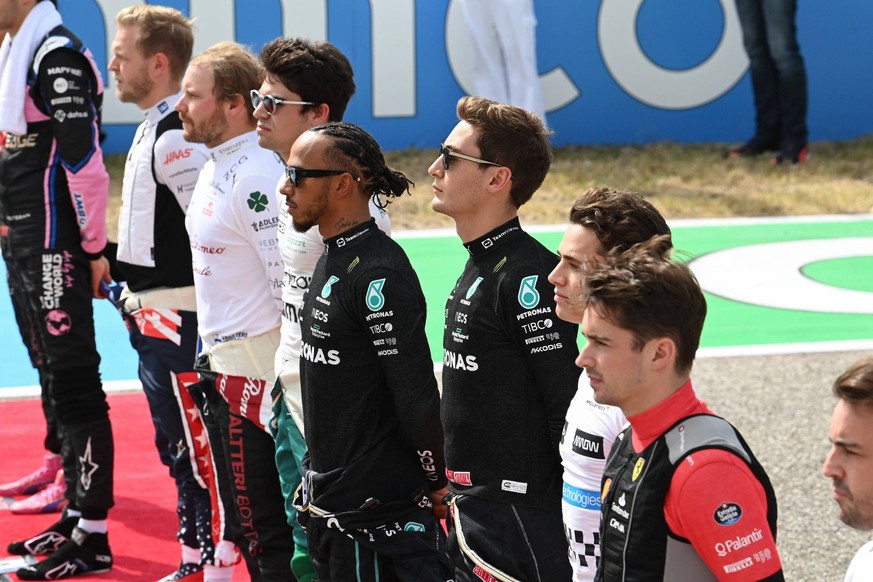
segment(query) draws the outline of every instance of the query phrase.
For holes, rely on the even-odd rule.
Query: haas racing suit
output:
[[[575,392],[580,370],[575,366],[577,327],[556,317],[553,290],[546,278],[557,262],[557,256],[521,229],[517,217],[492,231],[464,245],[471,256],[446,303],[442,411],[446,435],[445,452],[449,487],[455,498],[450,502],[449,551],[456,565],[456,580],[569,580],[571,576],[560,510],[561,488],[561,464],[558,448],[567,408]]]
[[[184,222],[187,208],[200,171],[208,158],[205,146],[184,141],[179,114],[173,109],[180,95],[171,95],[144,111],[145,119],[138,128],[126,160],[119,220],[118,269],[127,284],[118,305],[128,327],[131,343],[139,356],[139,374],[149,406],[155,429],[155,441],[161,461],[168,467],[177,487],[178,539],[182,544],[199,552],[203,564],[212,564],[214,551],[213,530],[217,537],[231,539],[220,520],[213,525],[210,490],[214,476],[202,419],[188,386],[197,381],[194,363],[197,351],[198,333],[190,246]]]
[[[4,215],[2,223],[8,228],[4,251],[10,271],[18,275],[21,291],[21,302],[43,350],[48,400],[47,405],[57,420],[63,440],[62,453],[70,507],[81,511],[85,519],[104,519],[113,502],[113,437],[98,367],[100,362],[94,335],[90,260],[100,259],[106,245],[105,218],[109,182],[99,144],[99,132],[103,82],[90,53],[70,31],[60,25],[49,32],[36,51],[28,71],[25,109],[26,135],[7,134],[0,160],[0,200]]]
[[[302,309],[301,375],[305,432],[310,455],[304,460],[304,481],[298,506],[299,516],[306,527],[312,561],[321,580],[363,580],[445,581],[453,577],[446,553],[444,533],[434,516],[429,493],[444,488],[443,433],[439,415],[439,397],[425,332],[426,306],[418,279],[401,247],[378,228],[372,219],[325,241],[325,253],[318,261]]]
[[[268,431],[273,407],[269,395],[275,381],[274,361],[280,335],[282,262],[277,239],[278,210],[273,192],[283,166],[275,154],[259,147],[254,130],[235,137],[209,150],[210,157],[197,181],[186,218],[192,257],[200,339],[203,345],[195,367],[201,376],[200,387],[206,402],[204,419],[212,441],[220,492],[226,505],[235,508],[238,531],[236,539],[253,580],[290,580],[294,545],[284,510],[284,500],[275,461],[275,443]]]

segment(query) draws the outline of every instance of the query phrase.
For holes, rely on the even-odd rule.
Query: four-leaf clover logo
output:
[[[251,193],[247,201],[248,207],[258,213],[259,213],[267,209],[269,200],[267,196],[258,191],[255,192]]]

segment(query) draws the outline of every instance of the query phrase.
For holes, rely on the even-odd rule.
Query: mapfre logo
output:
[[[163,163],[164,166],[171,164],[179,160],[189,158],[193,148],[184,148],[168,153]]]

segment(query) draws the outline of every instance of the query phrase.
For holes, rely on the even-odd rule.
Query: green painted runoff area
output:
[[[873,339],[873,315],[819,313],[757,306],[733,301],[707,294],[708,314],[700,347],[718,347]],[[677,256],[684,259],[734,247],[784,241],[856,237],[873,237],[873,220],[810,223],[777,222],[768,224],[749,224],[677,226],[672,229]],[[445,302],[467,260],[467,253],[456,236],[429,238],[399,238],[421,280],[428,306],[427,333],[434,361],[442,361],[443,313]],[[808,265],[802,270],[809,278],[834,286],[848,289],[873,292],[873,257],[863,256],[820,261]],[[538,232],[532,234],[548,248],[556,251],[563,232]],[[733,276],[743,277],[742,265],[737,265]]]

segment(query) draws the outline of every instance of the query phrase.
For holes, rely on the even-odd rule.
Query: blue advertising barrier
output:
[[[682,142],[738,142],[752,136],[754,114],[751,91],[734,0],[536,0],[537,57],[554,144],[634,144],[670,140]],[[469,43],[456,0],[160,0],[149,3],[172,6],[195,18],[196,53],[222,40],[236,40],[257,52],[266,42],[281,35],[330,40],[348,56],[356,73],[357,91],[345,118],[368,128],[386,149],[435,147],[454,125],[456,100],[473,89],[465,56]],[[797,22],[800,43],[809,78],[809,123],[811,140],[842,140],[873,133],[873,117],[869,105],[873,91],[873,45],[869,41],[873,2],[866,0],[799,1]],[[137,2],[129,0],[58,0],[65,23],[87,43],[106,74],[105,65],[115,31],[114,16],[121,8]],[[106,76],[108,88],[104,105],[107,152],[126,152],[141,116],[136,106],[120,103],[113,94],[111,77]]]

